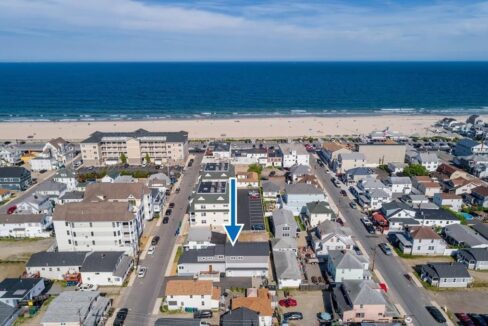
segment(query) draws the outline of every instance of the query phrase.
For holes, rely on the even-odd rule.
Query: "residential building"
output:
[[[73,326],[96,325],[103,325],[105,320],[108,316],[109,310],[111,306],[111,300],[107,297],[103,296],[97,291],[65,291],[59,294],[49,305],[41,320],[41,326],[57,326],[68,325]]]
[[[0,167],[0,189],[6,189],[10,190],[23,191],[27,189],[32,183],[30,171],[22,167]]]
[[[301,165],[310,165],[309,158],[310,160],[310,154],[306,150],[303,144],[297,143],[291,143],[287,144],[279,144],[283,157],[283,162],[282,166],[285,168],[289,168],[296,164]]]
[[[111,202],[103,201],[101,202],[90,202],[70,203],[58,206],[55,211],[53,217],[54,228],[56,233],[56,239],[59,251],[85,251],[89,250],[104,251],[123,251],[132,256],[137,253],[139,242],[139,238],[142,233],[142,216],[136,213],[131,210],[130,204],[121,202]]]
[[[452,193],[436,193],[433,198],[433,202],[440,207],[448,207],[453,210],[456,211],[460,211],[463,205],[463,201],[462,197]]]
[[[407,164],[403,162],[389,162],[387,166],[389,171],[393,174],[391,175],[396,175],[403,172],[404,168],[409,164]],[[407,153],[406,156],[408,155]]]
[[[310,202],[305,205],[303,210],[301,214],[301,217],[304,221],[306,223],[312,227],[316,227],[321,223],[328,220],[335,220],[336,216],[332,210],[327,202],[323,201],[313,201],[315,202]]]
[[[376,210],[381,208],[384,203],[389,203],[392,199],[391,194],[384,190],[380,189],[373,189],[368,191],[362,196],[358,197],[358,203],[364,208],[371,210]]]
[[[142,165],[148,156],[153,163],[161,165],[168,163],[181,163],[185,162],[189,154],[188,149],[188,133],[183,131],[177,132],[150,132],[143,129],[139,129],[133,132],[95,132],[88,138],[82,141],[80,145],[83,162],[87,166],[95,166],[112,165],[121,162],[121,157],[125,156],[128,164],[135,165]]]
[[[401,233],[395,233],[397,244],[402,253],[410,255],[444,255],[448,244],[429,226],[421,226],[419,227],[414,227],[410,228],[410,232],[406,231]]]
[[[354,246],[354,242],[352,238],[352,232],[349,228],[341,227],[338,223],[331,221],[324,221],[317,226],[314,233],[311,233],[311,242],[316,255],[320,258],[327,257],[330,251],[352,250]]]
[[[457,156],[466,156],[476,154],[488,154],[488,146],[485,144],[481,144],[469,138],[463,138],[458,141],[454,150],[454,154]]]
[[[261,186],[262,184],[263,199],[267,199],[276,200],[278,196],[280,193],[280,186],[275,183],[271,181],[262,181]]]
[[[345,183],[349,184],[353,184],[357,183],[362,180],[368,178],[373,178],[373,179],[377,178],[377,174],[370,168],[364,167],[356,167],[358,168],[353,168],[346,171],[342,178]]]
[[[376,143],[360,144],[358,147],[358,152],[364,154],[366,161],[366,166],[373,167],[380,165],[386,165],[391,162],[404,162],[405,160],[406,147],[404,144],[400,144],[393,142],[386,142],[382,143]]]
[[[320,189],[313,186],[314,185],[299,183],[301,184],[287,184],[285,187],[285,199],[284,197],[286,203],[285,207],[291,210],[295,216],[298,216],[306,205],[307,203],[317,201],[327,201],[327,198],[324,192]]]
[[[0,189],[0,203],[2,203],[10,199],[12,195],[12,191],[5,189]]]
[[[448,211],[443,209],[417,209],[415,213],[414,219],[420,223],[420,225],[426,226],[437,227],[445,227],[451,225],[460,224],[460,220],[455,216]]]
[[[437,170],[437,174],[441,176],[439,179],[443,180],[450,179],[463,178],[467,180],[473,179],[473,176],[471,176],[465,171],[452,165],[445,163],[441,163],[443,164],[440,164]]]
[[[452,224],[454,225],[449,225],[444,228],[443,234],[447,242],[453,245],[465,248],[488,248],[488,240],[481,236],[468,226],[460,224]]]
[[[352,151],[344,145],[339,143],[333,142],[325,142],[322,146],[322,150],[318,151],[319,156],[324,162],[328,164],[332,171],[336,171],[338,158],[340,154],[350,153]]]
[[[77,180],[76,175],[73,170],[67,168],[63,168],[59,170],[58,170],[55,175],[53,179],[56,182],[65,184],[67,187],[67,191],[72,191],[76,190],[77,184]]]
[[[488,248],[468,248],[462,249],[457,251],[456,255],[457,257],[457,261],[466,265],[468,269],[477,270],[488,270]]]
[[[67,188],[66,184],[57,182],[52,180],[46,180],[38,185],[35,189],[35,193],[37,196],[41,196],[48,197],[53,203],[57,203],[59,202],[59,198],[63,196],[66,192]]]
[[[193,225],[223,225],[229,222],[229,185],[228,181],[202,181],[199,183],[195,192],[192,196],[190,203],[190,223]]]
[[[333,289],[333,298],[335,303],[334,307],[344,323],[354,323],[371,322],[386,323],[391,322],[392,318],[389,312],[389,304],[380,287],[371,280],[347,280]]]
[[[177,318],[172,318],[164,317],[166,318],[161,318],[157,319],[154,325],[155,326],[173,326],[177,325],[184,326],[203,326],[205,322],[199,319],[194,319],[185,317]]]
[[[473,204],[484,207],[484,208],[488,208],[488,187],[486,186],[479,186],[477,187],[472,189],[471,191],[471,195],[473,200]]]
[[[0,282],[0,303],[3,303],[11,307],[17,307],[20,301],[30,300],[40,295],[44,291],[45,287],[44,278],[6,278]]]
[[[439,165],[439,160],[437,156],[438,155],[434,153],[422,152],[418,154],[417,159],[418,163],[427,169],[427,171],[432,172],[436,171]]]
[[[220,244],[203,249],[188,250],[184,251],[178,263],[178,275],[183,276],[193,276],[198,274],[203,271],[215,271],[224,274],[228,277],[237,277],[268,276],[269,254],[269,244],[266,242],[255,242],[251,243],[241,242],[237,242],[233,247],[229,242],[224,245]]]
[[[231,158],[231,148],[230,143],[226,142],[210,142],[208,145],[204,155],[203,162],[213,162],[223,160],[228,162]]]
[[[336,170],[337,173],[344,173],[349,170],[356,168],[362,168],[366,166],[366,159],[364,154],[362,153],[354,152],[351,152],[347,153],[342,153],[338,155]]]
[[[15,212],[21,214],[42,214],[51,215],[53,208],[53,202],[46,196],[34,194],[28,196],[19,203],[17,204],[17,208]]]
[[[295,182],[301,177],[307,175],[311,175],[311,169],[309,165],[305,165],[297,164],[298,165],[293,165],[289,170],[289,176],[292,181]]]
[[[203,225],[205,226],[191,226],[189,229],[186,241],[183,247],[187,250],[194,249],[204,249],[208,247],[215,246],[215,243],[212,243],[212,232],[210,226]]]
[[[14,147],[9,147],[3,146],[1,147],[0,148],[0,167],[4,166],[8,167],[9,166],[16,166],[21,164],[22,162],[22,151],[19,150]]]
[[[106,251],[102,252],[98,251],[92,251],[87,254],[80,269],[83,284],[92,284],[100,286],[122,286],[133,266],[133,260],[123,251]]]
[[[441,193],[441,188],[439,183],[438,182],[433,180],[429,177],[415,176],[413,182],[414,186],[423,194],[428,197],[431,198],[437,193]]]
[[[254,289],[247,289],[247,297],[237,297],[232,299],[231,305],[231,309],[234,310],[241,308],[246,308],[257,313],[259,317],[259,326],[273,326],[272,319],[273,314],[272,301],[272,297],[267,288],[260,288],[256,290]]]
[[[86,257],[89,252],[83,251],[75,252],[44,251],[32,254],[26,264],[25,268],[27,275],[38,275],[43,278],[53,280],[64,280],[66,276],[80,274],[80,269]]]
[[[259,319],[259,314],[254,311],[244,307],[242,307],[234,310],[230,310],[221,316],[221,326],[233,326],[237,325],[244,326],[260,326]]]
[[[354,251],[348,250],[329,250],[327,261],[327,273],[329,274],[332,281],[338,283],[348,280],[361,280],[368,279],[372,276],[368,269],[369,267],[369,260],[365,256],[356,254]]]
[[[274,238],[271,240],[272,250],[274,252],[289,252],[294,253],[296,257],[298,251],[297,244],[297,240],[294,238]]]
[[[410,194],[412,190],[412,182],[410,178],[411,177],[389,177],[386,182],[387,186],[389,186],[391,194]]]
[[[254,148],[237,149],[231,150],[231,162],[234,164],[250,165],[251,164],[259,164],[267,167],[268,157],[268,149],[263,147]]]
[[[478,179],[473,179],[469,180],[459,177],[458,178],[446,180],[443,184],[444,191],[458,195],[471,194],[472,190],[476,187],[484,185],[482,181]]]
[[[231,164],[225,161],[218,162],[212,162],[204,163],[200,172],[199,178],[201,182],[205,181],[210,182],[228,181],[229,178],[236,176],[235,167]]]
[[[472,227],[477,233],[483,237],[488,240],[488,223],[476,222],[472,225]]]
[[[470,275],[466,267],[463,263],[449,263],[429,263],[421,266],[421,279],[426,282],[433,286],[441,288],[457,287],[466,288],[469,284],[473,282],[473,278]]]
[[[52,221],[51,217],[41,214],[0,214],[0,237],[27,238],[46,238],[52,236]]]
[[[63,204],[75,202],[79,202],[83,201],[84,197],[84,192],[75,190],[74,191],[70,191],[65,193],[64,195],[59,198],[58,204]]]
[[[54,170],[58,168],[59,166],[57,161],[53,158],[44,156],[42,154],[32,159],[29,162],[31,170],[35,172],[48,171]]]
[[[284,208],[273,211],[272,222],[274,236],[277,238],[296,238],[298,229],[299,230],[298,226],[296,222],[292,211]]]
[[[274,266],[279,289],[288,288],[298,288],[301,284],[302,280],[302,276],[298,261],[295,253],[288,251],[274,251],[273,256]]]
[[[58,138],[52,139],[45,144],[42,151],[43,156],[52,158],[58,163],[55,165],[63,165],[67,163],[73,159],[76,154],[75,145],[71,143],[66,141],[63,138],[59,137]]]
[[[221,291],[213,285],[212,281],[206,280],[168,280],[166,284],[165,293],[167,306],[169,311],[190,309],[205,310],[218,309]]]
[[[87,186],[85,191],[84,200],[86,202],[102,202],[100,201],[114,202],[129,203],[131,210],[139,215],[146,220],[151,220],[154,216],[154,210],[151,191],[147,186],[142,183],[92,183]]]
[[[237,188],[258,188],[259,186],[259,177],[257,173],[255,172],[243,172],[239,173],[236,173]]]
[[[148,187],[152,189],[157,189],[161,192],[165,192],[170,187],[172,183],[171,180],[166,174],[162,173],[157,173],[150,176],[149,177],[147,183]]]

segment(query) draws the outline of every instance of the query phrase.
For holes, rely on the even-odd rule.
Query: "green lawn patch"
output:
[[[305,231],[306,229],[306,228],[301,218],[299,217],[301,216],[295,216],[295,220],[301,231]]]

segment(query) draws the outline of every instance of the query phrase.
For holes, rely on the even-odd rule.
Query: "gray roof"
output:
[[[57,171],[55,177],[53,178],[75,178],[76,176],[73,170],[66,168],[62,168]]]
[[[280,191],[280,186],[276,184],[271,181],[265,180],[267,181],[263,181],[262,184],[263,192],[275,192],[279,193]]]
[[[373,170],[371,168],[363,167],[355,167],[357,168],[353,168],[346,171],[346,174],[352,176],[365,176],[374,174]]]
[[[290,168],[290,172],[292,175],[299,176],[309,174],[311,173],[311,170],[309,166],[305,165],[295,165]]]
[[[66,184],[58,182],[52,181],[46,181],[41,183],[37,186],[37,187],[35,191],[38,192],[44,192],[49,191],[47,192],[56,191],[62,192],[60,191],[66,190],[67,186]]]
[[[329,250],[329,258],[333,264],[337,269],[363,269],[363,263],[367,262],[363,256],[359,256],[351,251],[333,250]]]
[[[462,249],[459,251],[459,255],[461,253],[466,256],[470,257],[474,260],[479,261],[488,262],[488,248],[465,248],[467,249]]]
[[[488,245],[488,240],[484,238],[478,234],[472,229],[466,225],[458,224],[452,224],[445,227],[443,231],[445,235],[454,240],[458,243],[462,243],[466,246],[472,247],[482,245]]]
[[[376,283],[371,280],[345,280],[343,283],[347,293],[349,297],[354,305],[379,305],[386,304],[387,302],[383,294]]]
[[[285,238],[275,238],[271,240],[271,242],[273,250],[288,249],[297,249],[297,241],[295,238],[287,237]]]
[[[272,218],[274,226],[281,225],[295,225],[295,228],[297,224],[294,217],[293,212],[287,209],[283,208],[280,209],[276,210],[273,213],[273,218]]]
[[[461,145],[467,147],[473,147],[479,144],[479,143],[469,138],[463,138],[458,141],[457,145]]]
[[[103,313],[104,309],[109,303],[109,299],[104,297],[100,297],[100,293],[96,291],[63,291],[50,304],[42,319],[41,323],[53,323],[60,324],[62,323],[71,324],[79,323],[80,315],[84,325],[94,325],[98,314],[98,318]]]
[[[20,178],[23,174],[27,173],[30,174],[30,172],[26,169],[22,167],[0,167],[0,177],[3,178],[7,177],[12,178]]]
[[[157,319],[154,325],[157,326],[201,326],[200,320],[198,319],[186,318],[161,318]]]
[[[114,179],[114,183],[132,183],[136,181],[132,176],[128,175],[119,175]]]
[[[84,197],[84,192],[80,191],[71,191],[66,193],[59,198],[62,200],[82,200]]]
[[[366,159],[364,154],[363,153],[355,152],[352,152],[348,153],[340,153],[338,157],[339,157],[340,160],[364,160]]]
[[[367,197],[372,198],[388,198],[389,196],[387,192],[381,189],[372,189],[368,191]]]
[[[410,177],[389,177],[388,180],[389,183],[394,184],[407,184],[411,185],[412,183]]]
[[[288,251],[277,251],[273,253],[274,259],[273,258],[277,279],[301,279],[301,274],[297,259],[295,253]]]
[[[192,241],[196,241],[198,242],[205,241],[209,242],[211,240],[212,236],[211,228],[208,226],[190,226],[187,238],[187,242]]]
[[[0,325],[9,325],[5,323],[10,320],[17,310],[17,309],[6,304],[2,302],[0,302]]]
[[[296,152],[297,155],[308,155],[308,153],[305,148],[303,144],[297,143],[281,143],[283,144],[279,144],[279,146],[284,155],[287,155],[293,153],[291,152]]]
[[[303,183],[300,183],[296,184],[289,184],[285,185],[285,190],[288,195],[291,194],[295,194],[299,195],[304,194],[323,194],[322,190],[321,190],[310,184]]]
[[[237,242],[233,247],[228,241],[225,245],[219,244],[203,249],[192,249],[184,251],[178,263],[199,263],[198,258],[203,256],[208,257],[222,255],[225,257],[230,256],[259,257],[269,257],[269,246],[268,242]],[[208,261],[202,263],[208,264]],[[220,261],[224,263],[224,260]]]
[[[433,153],[429,153],[423,152],[421,153],[419,153],[418,158],[420,162],[438,162],[438,159],[437,154]]]
[[[315,202],[310,202],[306,204],[308,211],[312,214],[330,214],[335,215],[335,214],[330,207],[327,202],[323,201],[313,201]]]
[[[125,254],[123,251],[96,251],[94,252],[89,252],[86,257],[80,270],[82,272],[115,272],[117,268],[119,263],[123,258]]]
[[[7,278],[0,282],[0,298],[18,298],[23,299],[35,286],[41,282],[44,282],[44,279],[40,278]]]
[[[382,189],[387,188],[385,184],[380,180],[373,177],[370,177],[363,179],[361,182],[362,187],[365,189]]]
[[[33,254],[30,258],[25,267],[41,267],[74,266],[81,266],[88,252],[39,252]]]
[[[459,219],[448,211],[443,209],[421,209],[419,210],[414,210],[416,211],[415,218],[418,219],[422,220],[424,218],[430,220],[439,220],[456,221]]]
[[[86,139],[81,142],[84,143],[100,143],[103,137],[120,137],[127,138],[150,137],[166,137],[166,142],[187,142],[188,138],[188,133],[184,131],[176,132],[150,132],[144,129],[139,129],[133,132],[102,132],[98,131],[93,133]]]
[[[224,314],[221,318],[222,326],[260,326],[259,320],[259,316],[256,312],[244,307],[241,307],[234,310],[232,310]],[[174,323],[172,324],[166,324],[169,326],[183,325],[179,323]],[[156,324],[159,326],[164,326],[161,324]]]
[[[478,222],[480,223],[476,223],[472,226],[475,231],[477,232],[486,239],[488,239],[488,223],[484,223]]]
[[[461,263],[452,262],[454,263],[444,262],[446,263],[428,263],[422,266],[422,270],[432,276],[440,278],[469,278],[471,277],[465,265]]]

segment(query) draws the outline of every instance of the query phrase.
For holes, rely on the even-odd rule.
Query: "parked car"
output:
[[[345,190],[341,190],[340,193],[342,196],[347,197],[347,192]]]
[[[456,318],[460,321],[461,325],[466,326],[475,326],[475,324],[471,319],[466,313],[455,313]]]
[[[441,311],[439,311],[439,309],[434,306],[426,306],[427,311],[431,314],[434,319],[439,323],[445,323],[446,321]]]
[[[336,222],[342,226],[344,226],[344,223],[342,219],[341,218],[337,218],[336,221]]]
[[[180,188],[176,188],[175,192],[178,194],[180,192]]]
[[[366,229],[369,234],[375,234],[376,232],[376,231],[373,225],[371,224],[367,225],[366,224]]]
[[[128,314],[128,309],[126,308],[121,308],[117,313],[115,319],[113,323],[113,326],[120,326],[124,325],[125,320]]]
[[[160,239],[160,237],[156,235],[156,236],[153,237],[151,243],[151,245],[156,246],[158,243]]]
[[[194,318],[197,319],[212,318],[213,316],[213,314],[211,310],[200,310],[202,311],[198,311],[194,312]]]
[[[302,320],[303,318],[303,314],[300,312],[288,312],[283,315],[283,319],[286,320]]]
[[[488,326],[488,322],[486,321],[485,320],[482,315],[474,313],[469,313],[468,315],[473,322],[474,322],[476,326]]]
[[[16,211],[17,207],[18,206],[14,205],[10,207],[9,207],[7,211],[7,215],[8,213],[9,215],[14,213]]]
[[[174,202],[170,202],[168,206],[170,209],[171,207],[171,209],[175,207],[175,203]]]
[[[388,256],[392,255],[392,251],[390,247],[389,247],[387,243],[380,243],[379,245],[380,249],[384,252],[384,254]]]
[[[293,307],[297,306],[297,301],[295,299],[291,298],[287,298],[285,299],[279,300],[279,305],[283,307]]]
[[[98,286],[93,284],[81,284],[78,286],[78,290],[81,291],[96,291],[98,288]]]
[[[138,269],[137,277],[140,278],[144,278],[146,274],[147,270],[147,267],[142,266],[141,265]]]
[[[172,209],[170,208],[168,208],[165,213],[166,216],[170,216],[172,213]]]
[[[350,205],[351,208],[356,209],[357,208],[357,204],[355,202],[351,202]]]
[[[404,276],[408,281],[412,282],[413,280],[411,276],[409,275],[411,274],[404,274]]]
[[[162,222],[163,224],[167,224],[169,222],[169,218],[167,216],[165,217],[164,217]]]
[[[155,251],[155,246],[151,245],[153,246],[150,246],[147,252],[148,255],[153,255]]]

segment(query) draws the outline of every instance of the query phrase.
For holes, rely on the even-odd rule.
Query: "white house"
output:
[[[11,166],[20,165],[22,162],[22,151],[19,150],[14,148],[7,147],[4,147],[0,148],[0,166]]]
[[[465,264],[469,269],[476,270],[488,270],[488,248],[467,248],[457,251],[457,261]]]
[[[278,196],[280,193],[280,186],[275,183],[271,181],[263,181],[262,183],[263,199],[267,199],[276,200]]]
[[[430,153],[420,152],[417,157],[417,161],[430,172],[432,172],[436,171],[439,165],[439,160],[436,153]]]
[[[396,233],[397,243],[398,247],[404,254],[415,255],[444,255],[447,247],[446,243],[431,227],[425,226],[413,227],[411,232]]]
[[[30,160],[29,163],[31,167],[31,170],[36,172],[43,171],[43,170],[48,171],[56,169],[58,167],[57,163],[53,158],[49,157],[38,156]]]
[[[301,165],[310,165],[309,158],[310,160],[310,154],[306,150],[303,144],[295,143],[279,144],[283,157],[283,168],[289,168],[296,164]]]
[[[192,249],[202,249],[216,245],[212,241],[212,232],[210,226],[191,226],[189,229],[186,241],[183,247],[187,250]]]
[[[0,237],[27,238],[46,238],[52,235],[51,228],[52,230],[52,217],[41,214],[0,214]]]
[[[452,193],[436,193],[433,198],[433,202],[440,207],[441,207],[445,206],[450,208],[455,211],[460,211],[462,207],[463,203],[463,201],[462,197]]]
[[[134,264],[132,258],[126,255],[124,251],[105,251],[107,252],[92,251],[87,254],[80,269],[83,284],[92,284],[100,286],[122,286]]]
[[[288,288],[299,288],[302,281],[302,277],[298,261],[296,256],[293,252],[287,251],[273,251],[274,265],[279,289]]]
[[[327,261],[327,271],[331,278],[335,282],[341,282],[345,280],[362,280],[371,278],[371,274],[368,269],[369,267],[369,259],[362,255],[357,255],[354,251],[348,250],[349,251],[337,250],[330,250]]]
[[[410,177],[389,177],[386,182],[387,184],[390,188],[390,192],[393,194],[410,194],[412,189],[412,183]]]
[[[72,275],[80,274],[80,269],[88,253],[87,251],[73,252],[58,252],[54,251],[50,252],[43,251],[43,252],[34,253],[27,262],[25,270],[28,275],[32,275],[37,274],[41,277],[52,280],[64,280],[65,276]]]
[[[34,194],[31,194],[21,202],[17,206],[16,213],[27,214],[51,214],[53,209],[53,204],[50,199],[46,196]]]
[[[205,310],[219,309],[220,292],[221,293],[220,289],[214,286],[213,285],[212,281],[206,280],[167,280],[165,291],[165,301],[169,311],[190,309]]]
[[[67,191],[72,191],[76,190],[78,182],[75,173],[70,169],[64,168],[57,171],[56,174],[53,179],[56,182],[65,184],[67,187]]]
[[[332,210],[327,202],[323,201],[315,201],[307,203],[302,212],[301,216],[304,221],[312,227],[316,227],[321,223],[325,221],[330,220],[328,221],[335,219],[336,215]]]
[[[352,231],[348,228],[342,227],[335,222],[329,221],[325,221],[318,225],[314,233],[312,233],[311,239],[312,245],[317,256],[320,257],[327,257],[329,251],[348,250],[352,250],[354,246],[354,242],[352,238]]]
[[[74,158],[75,154],[75,145],[66,141],[63,138],[59,137],[58,138],[52,139],[46,143],[43,149],[43,153],[46,157],[50,157],[54,159],[61,165],[63,165]]]
[[[310,184],[301,183],[297,184],[287,184],[285,187],[285,199],[286,205],[285,207],[291,210],[296,217],[301,213],[303,208],[307,203],[317,201],[327,201],[327,198],[324,192],[320,189]]]
[[[421,279],[429,283],[430,285],[438,287],[447,288],[453,287],[460,288],[466,288],[473,280],[466,267],[463,263],[447,263],[429,263],[421,266]]]

